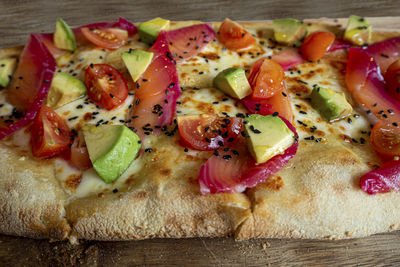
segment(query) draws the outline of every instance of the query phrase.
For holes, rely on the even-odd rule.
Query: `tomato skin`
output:
[[[85,76],[85,84],[87,88],[87,93],[91,100],[99,106],[108,110],[111,110],[119,106],[124,102],[128,95],[129,91],[127,83],[125,79],[121,73],[110,65],[106,64],[95,64],[90,66],[86,69]]]
[[[128,39],[128,33],[127,31],[116,28],[99,29],[97,28],[82,27],[81,30],[82,34],[91,42],[97,46],[107,49],[115,49],[125,45]]]
[[[389,66],[384,76],[386,83],[389,89],[389,91],[392,95],[394,97],[398,100],[400,100],[400,60],[397,60]]]
[[[190,115],[178,117],[178,128],[182,143],[187,146],[199,150],[216,150],[223,146],[228,146],[233,144],[238,140],[242,127],[242,121],[240,118],[228,117],[220,117],[215,114],[204,114],[200,115]]]
[[[249,78],[249,82],[253,90],[252,99],[267,99],[271,97],[277,93],[283,90],[284,86],[284,73],[282,68],[279,64],[272,60],[266,59],[268,58],[263,58],[255,63],[251,70]],[[259,64],[262,59],[261,65]]]
[[[77,136],[76,135],[72,144],[63,155],[65,159],[69,162],[69,164],[78,169],[83,171],[92,167],[92,164],[90,160],[89,155],[84,139],[82,132],[80,132]]]
[[[31,144],[32,152],[33,156],[38,157],[50,157],[61,153],[67,149],[70,143],[70,130],[64,119],[55,113],[49,106],[43,105],[34,120],[31,129]]]
[[[301,48],[302,56],[307,60],[316,61],[322,58],[328,50],[335,40],[335,36],[333,33],[329,32],[319,31],[320,32],[315,32],[306,37],[306,38],[303,42]]]
[[[378,154],[384,158],[389,159],[393,158],[395,156],[400,156],[400,126],[398,125],[397,127],[390,123],[384,120],[382,120],[375,124],[371,132],[371,142],[375,150]]]
[[[256,42],[256,39],[248,32],[241,26],[238,23],[234,22],[227,18],[221,25],[217,34],[219,40],[225,47],[229,49],[236,50],[242,49],[248,47]]]

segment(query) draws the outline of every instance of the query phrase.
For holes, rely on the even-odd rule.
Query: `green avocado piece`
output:
[[[213,81],[214,86],[225,93],[235,98],[241,99],[251,94],[252,92],[251,87],[248,81],[243,69],[237,68],[232,67],[224,70],[215,77]]]
[[[124,125],[102,125],[98,126],[94,125],[84,125],[83,130],[84,137],[88,150],[90,159],[93,165],[93,167],[99,175],[106,183],[110,183],[117,179],[129,166],[135,158],[141,146],[139,137],[134,132]]]
[[[306,26],[300,21],[295,19],[279,19],[273,21],[274,37],[277,42],[280,43],[288,45],[292,45],[297,42],[304,38],[307,32]]]
[[[76,41],[74,33],[72,31],[65,21],[60,18],[57,21],[56,25],[56,29],[53,38],[54,43],[57,48],[66,50],[73,51],[76,49]]]
[[[250,152],[257,163],[263,163],[275,156],[281,154],[294,143],[295,138],[294,134],[287,126],[284,121],[277,116],[269,115],[265,116],[257,114],[253,114],[243,120],[248,121],[245,124],[245,130],[249,137],[247,139],[247,145]]]
[[[344,40],[346,40],[354,44],[359,46],[370,43],[371,42],[372,30],[372,26],[368,23],[366,19],[358,16],[352,15],[349,18],[347,27],[346,28],[344,36]]]
[[[170,21],[158,17],[152,20],[138,24],[138,28],[140,39],[141,41],[150,45],[156,40],[158,35],[161,30],[165,30],[169,27]]]
[[[134,49],[133,51],[127,52],[122,53],[121,56],[134,82],[136,82],[139,78],[145,71],[150,64],[152,60],[154,53],[138,49]]]
[[[321,87],[314,87],[314,88],[311,94],[311,103],[313,108],[317,110],[322,117],[328,121],[332,121],[340,119],[352,113],[352,107],[347,101],[344,94],[336,92],[330,89],[326,89]]]
[[[14,58],[9,58],[5,59],[0,59],[0,86],[5,87],[3,88],[7,87],[16,68],[17,62],[18,61]]]
[[[51,107],[55,109],[73,101],[85,95],[87,90],[84,83],[78,79],[66,73],[62,72],[56,72],[53,78],[50,90],[47,97],[46,101],[46,105]]]

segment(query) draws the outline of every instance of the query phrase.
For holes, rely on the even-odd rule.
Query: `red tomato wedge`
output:
[[[256,62],[252,68],[248,79],[251,86],[253,90],[252,99],[266,99],[271,97],[275,94],[283,90],[284,84],[284,73],[282,68],[279,64],[272,60],[266,58],[262,58]]]
[[[7,94],[7,99],[18,108],[25,111],[25,116],[21,119],[5,127],[0,128],[0,140],[28,124],[33,120],[40,109],[47,96],[56,67],[56,62],[46,47],[35,35],[31,35],[29,40],[21,54],[19,64],[14,75],[14,79],[9,88]]]
[[[91,100],[102,108],[109,110],[111,110],[119,106],[124,102],[128,95],[129,91],[127,83],[125,79],[121,73],[110,65],[106,64],[95,64],[88,67],[85,72],[85,84],[87,88],[87,93]]]
[[[215,33],[209,24],[198,24],[196,25],[190,26],[171,31],[166,32],[166,38],[168,42],[170,51],[174,60],[179,61],[190,58],[194,56],[200,52],[203,48],[205,46],[215,38]]]
[[[78,44],[84,44],[88,43],[88,41],[81,31],[81,28],[87,27],[88,28],[105,29],[112,28],[116,28],[127,31],[129,36],[131,36],[137,33],[137,28],[130,22],[125,19],[120,17],[117,22],[101,22],[89,24],[76,28],[72,29],[75,36],[76,40]]]
[[[316,61],[322,58],[329,49],[335,40],[335,36],[334,34],[330,32],[319,31],[311,34],[306,37],[301,46],[301,52],[303,57],[307,60]]]
[[[267,99],[254,99],[250,96],[247,97],[241,100],[241,103],[249,110],[250,114],[270,115],[278,111],[279,116],[283,117],[293,124],[294,117],[292,107],[290,101],[290,97],[287,91],[286,86],[284,86],[282,91],[277,93],[273,96]]]
[[[116,49],[126,44],[128,37],[128,33],[127,31],[116,28],[99,29],[91,27],[82,27],[81,30],[83,34],[89,41],[97,46],[107,49]]]
[[[90,160],[88,152],[82,132],[80,131],[78,135],[74,137],[74,140],[71,146],[66,151],[64,154],[64,158],[74,167],[80,170],[84,170],[88,169],[92,167],[92,164]]]
[[[237,50],[249,47],[257,41],[248,31],[246,31],[243,27],[237,23],[226,18],[221,25],[217,34],[219,40],[227,49]]]
[[[391,93],[393,97],[400,101],[400,60],[397,60],[390,65],[385,74],[384,77],[390,93]]]
[[[291,158],[297,153],[298,143],[296,140],[295,143],[282,154],[275,156],[265,163],[261,164],[257,164],[245,147],[243,143],[239,145],[237,150],[223,151],[218,156],[214,155],[203,164],[200,169],[198,179],[200,186],[200,190],[203,195],[213,193],[231,193],[242,192],[247,188],[253,187],[260,183],[264,182],[269,176],[277,172],[286,165]],[[288,126],[295,134],[297,136],[295,129],[287,120],[283,119]]]
[[[381,167],[376,170],[369,172],[361,177],[359,186],[363,191],[369,193],[367,194],[385,193],[393,191],[400,191],[400,164],[399,160],[391,160],[382,165]]]
[[[304,62],[304,60],[302,56],[301,56],[296,48],[287,48],[277,52],[276,54],[272,55],[271,59],[280,65],[284,71],[285,71],[291,68]]]
[[[165,32],[161,32],[153,46],[148,50],[155,54],[152,61],[136,84],[135,97],[136,95],[135,106],[131,110],[127,119],[132,121],[127,125],[134,129],[141,138],[152,133],[159,134],[163,127],[172,123],[175,114],[176,106],[176,102],[181,92],[179,87],[178,76],[174,62],[170,55]]]
[[[199,150],[216,150],[223,146],[232,146],[237,140],[242,128],[242,121],[240,118],[228,117],[220,117],[215,114],[203,114],[201,115],[187,115],[178,117],[178,128],[182,143],[187,146]]]
[[[70,130],[64,119],[56,114],[49,106],[43,105],[40,110],[33,122],[31,129],[31,144],[32,152],[33,156],[38,157],[50,157],[59,154],[64,151],[68,149],[70,142],[71,135]]]
[[[395,61],[400,58],[400,37],[395,37],[397,38],[392,38],[387,40],[370,45],[365,49],[369,56],[373,57],[383,73],[385,73],[388,67]]]

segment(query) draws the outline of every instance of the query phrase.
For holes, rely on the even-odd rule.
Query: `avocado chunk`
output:
[[[347,27],[346,28],[344,36],[344,40],[351,42],[353,44],[361,46],[365,44],[367,44],[371,42],[372,30],[372,26],[368,23],[366,19],[358,16],[352,15],[349,18]]]
[[[85,95],[87,90],[83,82],[76,78],[66,73],[62,72],[56,72],[53,78],[50,90],[47,97],[46,101],[46,105],[51,107],[55,109],[60,107],[77,99]]]
[[[236,98],[241,99],[251,94],[252,92],[250,85],[243,69],[237,68],[232,67],[224,70],[215,77],[213,81],[214,87],[215,87],[232,97]]]
[[[257,114],[253,114],[245,119],[245,130],[249,137],[247,139],[247,145],[251,154],[257,163],[263,163],[275,156],[281,154],[295,142],[295,134],[291,131],[283,120],[277,116],[269,115],[265,116]]]
[[[56,25],[56,29],[53,38],[54,43],[57,48],[66,50],[73,51],[76,49],[76,41],[74,33],[72,31],[65,21],[60,18],[57,21]]]
[[[160,31],[165,30],[169,27],[170,21],[158,17],[152,20],[138,24],[138,28],[140,39],[141,41],[150,45],[156,40],[158,35]]]
[[[0,86],[5,88],[6,87],[7,87],[9,83],[16,68],[17,62],[18,61],[14,58],[8,58],[6,59],[0,59]]]
[[[122,53],[121,56],[134,82],[136,82],[139,78],[145,71],[150,64],[152,60],[154,54],[153,53],[138,49],[134,49],[133,51],[127,52]]]
[[[277,42],[280,43],[288,45],[292,45],[304,38],[307,32],[306,26],[300,21],[295,19],[279,19],[273,21],[274,37]]]
[[[315,86],[311,94],[311,103],[313,108],[316,109],[323,118],[328,121],[332,121],[340,119],[347,116],[347,115],[351,114],[352,110],[352,106],[348,103],[345,97],[344,93],[339,93],[332,90]]]
[[[135,158],[141,146],[139,137],[127,127],[123,125],[102,125],[98,126],[94,125],[86,125],[82,128],[83,130],[84,137],[88,150],[90,159],[95,170],[106,183],[110,183],[117,179],[129,166]]]

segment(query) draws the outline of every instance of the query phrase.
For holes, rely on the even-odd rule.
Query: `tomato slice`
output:
[[[71,165],[76,168],[83,171],[92,167],[92,164],[90,160],[88,152],[83,135],[82,131],[80,131],[77,136],[74,137],[74,140],[72,144],[69,149],[65,152],[64,157],[70,164]]]
[[[40,110],[33,122],[31,129],[31,144],[32,152],[33,156],[38,157],[50,157],[59,154],[67,149],[70,143],[70,130],[64,119],[55,113],[49,106],[43,105]]]
[[[397,60],[390,65],[386,72],[384,76],[386,83],[389,89],[389,91],[392,95],[394,97],[398,100],[400,100],[400,60]]]
[[[398,126],[395,126],[391,123],[385,120],[381,120],[376,124],[374,126],[371,133],[371,141],[374,148],[376,152],[380,155],[385,158],[392,158],[395,156],[400,156],[400,125],[394,124]]]
[[[232,146],[237,140],[242,128],[242,121],[240,118],[230,117],[220,117],[215,114],[203,114],[201,115],[194,115],[178,116],[178,128],[182,143],[187,146],[199,150],[215,150],[223,146]]]
[[[253,90],[252,98],[257,99],[266,99],[271,97],[278,92],[282,91],[284,86],[284,73],[282,68],[279,64],[272,60],[266,59],[268,58],[263,58],[256,62],[251,70],[249,78],[249,82]]]
[[[174,59],[178,62],[191,57],[199,53],[209,42],[215,38],[215,33],[213,29],[207,24],[199,24],[187,27],[186,27],[171,31],[166,32],[166,36],[169,46],[170,51]]]
[[[307,60],[316,61],[322,58],[328,50],[335,40],[335,36],[333,33],[329,32],[322,31],[318,31],[313,33],[306,37],[306,38],[303,42],[301,48],[302,56]]]
[[[125,45],[128,39],[128,33],[126,30],[122,30],[117,28],[112,28],[102,29],[91,27],[82,27],[81,30],[82,34],[91,42],[97,46],[107,49],[115,49]]]
[[[91,100],[99,106],[108,110],[111,110],[119,106],[124,102],[128,95],[129,91],[127,83],[125,79],[121,73],[110,65],[106,64],[93,64],[87,68],[85,74],[85,84],[87,88],[87,93]]]
[[[256,42],[256,39],[247,31],[243,27],[237,23],[230,20],[227,17],[221,25],[217,34],[219,40],[225,47],[229,49],[236,50],[242,49],[250,46]]]

